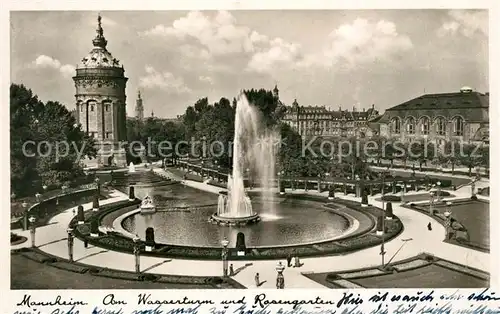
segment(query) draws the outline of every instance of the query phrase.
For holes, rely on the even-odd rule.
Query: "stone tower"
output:
[[[125,144],[127,139],[126,126],[126,84],[128,79],[124,74],[124,68],[116,58],[106,49],[107,41],[104,36],[101,24],[101,18],[99,14],[97,21],[96,37],[92,40],[93,48],[77,67],[76,74],[73,78],[76,90],[76,102],[77,120],[85,131],[96,140],[98,147],[97,166],[109,165],[126,166]],[[88,166],[95,166],[95,161],[91,160],[86,162]]]
[[[136,115],[136,118],[141,121],[144,119],[144,111],[143,100],[141,97],[141,93],[139,90],[137,95],[135,111]]]
[[[279,90],[277,84],[275,84],[275,86],[273,90],[273,96],[278,99],[279,99]]]

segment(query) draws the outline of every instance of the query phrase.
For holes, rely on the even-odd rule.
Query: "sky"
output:
[[[260,11],[101,11],[104,35],[108,41],[107,49],[124,65],[127,82],[127,115],[133,116],[137,91],[141,91],[147,117],[153,111],[155,116],[169,118],[185,113],[186,107],[207,96],[212,104],[222,97],[233,99],[242,89],[259,88],[271,89],[277,84],[281,101],[288,105],[296,99],[300,105],[321,105],[333,109],[350,109],[363,110],[374,105],[380,112],[425,93],[457,92],[462,86],[469,86],[480,92],[489,92],[488,57],[488,12],[483,10],[372,10]],[[43,101],[58,100],[73,110],[75,89],[72,77],[79,62],[92,48],[98,12],[82,11],[44,11],[22,12],[11,12],[11,82],[28,86]]]

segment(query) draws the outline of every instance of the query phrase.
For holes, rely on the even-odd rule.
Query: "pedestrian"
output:
[[[234,270],[233,265],[231,262],[229,269],[229,276],[234,276]]]
[[[295,262],[294,267],[300,267],[300,261],[298,255],[296,255],[295,258]]]
[[[88,240],[86,239],[84,239],[84,248],[88,248]]]
[[[287,267],[291,267],[291,264],[292,258],[290,254],[287,256]]]
[[[255,283],[256,287],[259,287],[260,282],[259,273],[256,273],[255,278]]]
[[[430,221],[427,226],[428,230],[431,231],[432,230],[432,226]]]

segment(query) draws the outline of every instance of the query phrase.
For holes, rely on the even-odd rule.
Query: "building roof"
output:
[[[330,110],[325,107],[327,106],[299,106],[295,100],[292,106],[287,106],[286,109],[287,114],[295,114],[301,116],[301,119],[323,120],[327,119],[336,120],[341,120],[354,121],[365,120],[367,121],[379,115],[377,110],[374,109],[374,107],[361,111],[351,111],[339,109],[340,110]],[[304,117],[301,115],[311,115],[311,117]]]
[[[111,53],[106,49],[107,41],[104,36],[103,31],[101,24],[101,17],[99,14],[98,19],[98,25],[96,31],[96,37],[92,41],[94,48],[83,58],[77,68],[90,68],[113,67],[121,67],[119,60],[113,57]]]
[[[433,118],[440,116],[451,118],[454,116],[462,116],[466,121],[475,122],[488,122],[489,100],[489,93],[484,94],[464,88],[459,92],[452,93],[426,94],[410,100],[386,110],[380,122],[387,122],[394,117],[406,118],[411,116],[418,119],[419,117],[426,116]]]

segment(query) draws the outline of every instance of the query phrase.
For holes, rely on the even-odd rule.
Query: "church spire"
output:
[[[96,29],[96,36],[93,40],[93,44],[95,47],[99,47],[105,49],[106,49],[107,41],[104,36],[103,33],[103,29],[101,25],[101,22],[102,18],[100,14],[98,14],[98,19],[97,17],[98,25]]]

